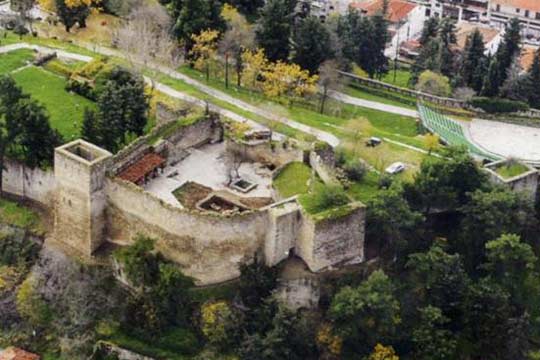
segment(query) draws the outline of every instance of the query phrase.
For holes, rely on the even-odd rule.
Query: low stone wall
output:
[[[51,169],[44,170],[39,168],[30,168],[18,162],[7,159],[4,164],[5,168],[3,172],[3,179],[2,183],[4,191],[8,193],[33,200],[49,207],[53,206],[54,195],[54,191],[56,187],[56,183],[54,173]]]
[[[108,236],[112,242],[129,244],[138,233],[157,238],[156,248],[171,260],[179,264],[187,275],[194,277],[199,285],[213,284],[239,277],[239,264],[252,258],[252,255],[263,247],[267,227],[268,215],[266,211],[251,212],[230,216],[186,210],[172,207],[136,186],[116,178],[108,178],[106,188],[108,205],[107,218]]]
[[[345,206],[349,208],[346,213],[342,215],[328,216],[324,219],[320,219],[317,215],[313,216],[303,211],[302,225],[300,229],[296,247],[296,252],[306,263],[311,271],[316,272],[341,263],[351,261],[364,261],[365,217],[365,206],[359,203],[353,203]]]
[[[372,79],[361,77],[351,73],[338,71],[339,74],[344,77],[363,85],[384,90],[416,98],[416,99],[430,102],[444,107],[469,109],[469,107],[466,101],[453,98],[440,97],[425,93],[392,85]]]
[[[309,163],[312,169],[314,169],[317,174],[325,184],[337,184],[339,183],[333,174],[332,170],[315,151],[311,151],[309,157]]]
[[[156,113],[157,127],[179,119],[186,116],[189,112],[189,108],[174,108],[167,104],[160,102],[156,102]]]
[[[512,191],[521,192],[525,194],[534,201],[536,201],[540,195],[539,193],[540,181],[540,172],[532,167],[528,166],[529,171],[509,179],[505,179],[496,172],[497,166],[502,166],[508,162],[508,160],[501,160],[496,162],[489,164],[484,167],[484,171],[488,174],[490,181],[497,184],[508,186]]]
[[[268,206],[269,226],[266,235],[264,251],[266,264],[272,267],[288,257],[290,250],[295,247],[301,222],[301,215],[300,208],[295,197]]]
[[[277,167],[280,167],[291,162],[303,161],[303,150],[289,143],[285,146],[283,142],[272,142],[265,140],[246,142],[239,141],[231,139],[226,139],[226,150],[240,154],[250,161],[268,164],[272,164]]]
[[[222,136],[222,126],[218,117],[208,116],[197,121],[191,125],[183,127],[170,136],[166,137],[166,140],[173,144],[177,149],[185,149],[202,145],[209,142],[219,141]]]

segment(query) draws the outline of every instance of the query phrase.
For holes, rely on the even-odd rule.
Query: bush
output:
[[[301,200],[304,207],[309,213],[314,214],[322,212],[329,209],[347,204],[350,201],[344,190],[341,186],[331,185],[326,185],[321,188],[316,192],[312,194],[308,195]]]
[[[511,113],[529,110],[529,106],[523,102],[497,98],[477,97],[472,99],[468,102],[471,106],[475,108],[479,108],[490,114],[503,113]]]
[[[72,76],[73,71],[68,67],[58,61],[49,61],[45,66],[46,69],[56,74],[69,78]]]
[[[98,99],[94,90],[88,83],[72,79],[70,79],[67,83],[65,87],[66,91],[75,93],[90,100],[95,101]]]
[[[448,77],[446,77],[428,70],[423,72],[420,76],[416,88],[417,90],[423,92],[437,96],[444,97],[448,97],[451,93],[451,89]]]
[[[25,35],[29,33],[29,31],[24,25],[20,24],[19,24],[17,25],[16,25],[13,31],[15,34],[20,35],[20,36]]]
[[[352,181],[361,181],[364,177],[367,171],[367,169],[365,165],[359,160],[357,159],[353,159],[355,160],[351,160],[347,161],[343,167],[344,172],[348,179]]]
[[[336,166],[340,167],[344,165],[345,165],[346,161],[347,161],[346,154],[346,150],[342,147],[340,146],[335,149],[335,160]]]

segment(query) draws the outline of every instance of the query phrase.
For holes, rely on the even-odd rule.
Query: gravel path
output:
[[[353,97],[343,93],[332,91],[329,96],[339,101],[357,106],[368,108],[394,114],[416,118],[418,117],[418,111],[400,107],[381,103]]]

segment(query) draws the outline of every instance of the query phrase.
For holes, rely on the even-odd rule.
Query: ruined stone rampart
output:
[[[129,244],[138,233],[157,238],[157,248],[170,259],[181,265],[186,274],[195,277],[200,284],[211,284],[233,279],[239,275],[239,263],[249,260],[263,246],[267,224],[267,215],[265,211],[250,212],[228,216],[206,212],[190,211],[168,205],[144,190],[132,184],[116,178],[107,178],[106,190],[108,206],[107,217],[108,236],[111,241]]]
[[[299,161],[303,161],[303,150],[296,145],[288,142],[272,142],[264,140],[258,140],[246,142],[233,139],[227,139],[226,144],[227,150],[241,154],[247,159],[254,162],[258,162],[266,164],[272,164],[277,167],[282,166],[291,162]]]
[[[3,174],[3,190],[14,195],[35,201],[47,207],[53,206],[54,192],[56,185],[54,174],[52,169],[30,168],[18,162],[7,159],[4,164],[5,168]]]

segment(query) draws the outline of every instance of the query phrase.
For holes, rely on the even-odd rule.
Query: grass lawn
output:
[[[38,234],[42,234],[44,232],[44,228],[38,213],[29,208],[12,201],[0,198],[0,222],[6,224],[15,226],[29,230]]]
[[[394,80],[394,72],[393,68],[389,69],[391,70],[380,80],[386,83],[405,88],[409,88],[409,83],[411,76],[411,72],[407,69],[398,69]]]
[[[0,75],[9,73],[15,70],[24,66],[33,59],[34,55],[34,51],[27,49],[21,49],[5,53],[0,55]]]
[[[496,173],[498,174],[504,178],[509,179],[529,171],[527,167],[522,164],[516,162],[512,162],[508,164],[506,164],[495,169]]]
[[[365,203],[374,197],[381,191],[378,186],[380,176],[374,171],[368,171],[362,181],[353,183],[347,190],[347,194],[354,199]]]
[[[311,175],[311,168],[302,162],[293,162],[284,167],[276,178],[273,183],[274,186],[282,197],[287,198],[295,195],[307,193],[310,190],[308,185]]]
[[[30,67],[13,75],[13,77],[20,86],[35,99],[45,106],[50,115],[51,126],[60,132],[66,142],[75,139],[79,136],[85,108],[95,109],[97,105],[89,100],[76,94],[70,93],[65,90],[65,79],[37,67]]]

